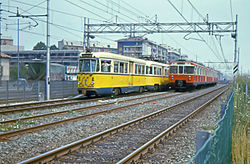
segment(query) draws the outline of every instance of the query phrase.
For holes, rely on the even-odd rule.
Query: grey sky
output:
[[[118,22],[127,22],[144,21],[142,16],[147,16],[153,19],[157,13],[158,22],[184,22],[180,15],[171,6],[167,0],[112,0],[83,0],[50,0],[51,9],[58,10],[80,16],[71,16],[55,12],[51,12],[51,22],[58,25],[51,25],[51,44],[57,44],[57,41],[64,39],[67,40],[82,40],[82,32],[83,17],[95,18],[91,19],[91,23],[100,23],[100,21],[105,19],[108,20],[115,21],[115,15],[118,15]],[[182,53],[188,55],[191,59],[203,62],[214,61],[219,61],[222,56],[218,42],[215,38],[205,34],[201,34],[208,43],[215,51],[216,55],[209,49],[205,43],[193,39],[185,40],[183,38],[185,34],[153,34],[144,36],[159,44],[167,44],[173,47],[180,48],[182,49]],[[249,19],[250,15],[250,0],[232,0],[233,14],[233,21],[235,21],[235,16],[237,13],[239,17],[238,44],[240,48],[240,69],[242,68],[243,72],[250,74],[250,57],[249,53],[250,33],[249,31],[250,23]],[[231,17],[230,0],[205,0],[207,1],[190,0],[192,3],[204,17],[208,14],[210,21],[232,21]],[[16,6],[18,6],[21,14],[45,14],[47,10],[39,8],[32,8],[24,3],[35,5],[42,3],[38,6],[46,7],[46,1],[38,0],[2,0],[2,8],[6,10],[16,11]],[[29,32],[20,31],[20,44],[25,46],[25,49],[31,49],[37,42],[41,41],[45,42],[46,24],[38,20],[39,25],[37,27],[29,29],[24,29]],[[193,22],[202,21],[201,17],[193,10],[187,0],[171,0],[171,1],[185,17],[188,21]],[[11,36],[16,44],[16,25],[8,25],[6,29],[6,24],[12,24],[16,22],[16,18],[9,18],[7,13],[3,11],[2,16],[7,19],[2,21],[2,30],[3,36]],[[233,61],[234,45],[234,41],[228,32],[222,38],[222,45],[226,60]],[[98,41],[110,43],[120,38],[124,37],[124,35],[116,35],[104,34],[100,37],[96,37],[93,41]],[[21,19],[20,22],[25,23],[33,21],[26,19]],[[197,34],[192,34],[190,38],[198,38]],[[46,18],[38,18],[45,22]],[[28,25],[22,25],[19,27],[23,28]],[[218,65],[209,65],[218,68]],[[28,10],[28,12],[23,12],[23,10]],[[91,6],[91,5],[97,6],[95,8]],[[226,69],[220,69],[224,72]],[[68,28],[61,27],[59,26],[65,26]],[[124,2],[128,3],[129,5],[125,4]]]

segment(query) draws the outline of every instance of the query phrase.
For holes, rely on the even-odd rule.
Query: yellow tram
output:
[[[111,94],[118,95],[122,93],[126,93],[135,91],[142,92],[146,90],[160,90],[165,89],[168,85],[169,80],[168,79],[169,68],[167,64],[144,60],[112,53],[100,52],[93,52],[91,53],[81,53],[79,60],[78,86],[79,93],[87,96],[96,95],[109,95]]]

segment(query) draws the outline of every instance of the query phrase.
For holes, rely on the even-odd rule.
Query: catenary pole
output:
[[[19,80],[20,76],[20,60],[19,45],[19,17],[17,20],[17,53],[18,57],[17,66],[17,80]]]
[[[47,0],[47,35],[46,40],[47,46],[47,50],[46,55],[47,53],[46,64],[46,100],[50,100],[50,37],[49,22],[49,0]]]

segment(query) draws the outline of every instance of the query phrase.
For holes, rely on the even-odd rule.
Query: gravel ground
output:
[[[219,121],[220,117],[220,112],[221,104],[226,102],[226,98],[228,94],[232,91],[230,90],[228,91],[219,98],[214,102],[207,107],[196,116],[188,121],[188,123],[180,129],[172,136],[166,140],[165,144],[160,146],[153,154],[147,154],[147,157],[141,162],[146,163],[164,163],[179,164],[188,163],[191,157],[195,154],[196,150],[196,132],[199,131],[206,131],[209,129],[210,132],[213,133],[213,130],[210,128],[215,128],[218,121]]]
[[[153,111],[158,106],[159,108],[163,104],[171,105],[184,99],[192,96],[200,94],[211,89],[211,88],[195,91],[189,94],[184,95],[159,101],[155,104],[146,104],[147,108],[143,105],[128,110],[124,110],[117,112],[92,118],[90,118],[68,124],[55,127],[36,132],[37,133],[30,133],[20,136],[14,137],[12,140],[0,143],[0,163],[16,163],[28,158],[50,150],[66,144],[79,139],[84,138],[91,135],[106,129],[110,128],[119,124],[149,113]],[[120,99],[129,99],[124,97]],[[137,95],[140,97],[142,95]]]
[[[212,98],[217,93],[211,93],[203,97],[195,100],[195,102],[190,102],[186,104],[166,112],[156,117],[147,120],[143,122],[136,126],[133,126],[119,133],[99,142],[95,144],[90,146],[86,151],[81,150],[81,149],[74,152],[69,155],[63,157],[56,162],[63,163],[90,163],[88,162],[95,163],[115,163],[133,151],[133,149],[137,149],[149,140],[163,131],[175,123],[205,102]],[[216,91],[218,93],[222,91]],[[56,163],[53,160],[52,163]]]
[[[78,104],[69,106],[67,105],[63,107],[50,108],[46,109],[32,110],[19,113],[21,112],[17,112],[15,113],[5,114],[0,116],[0,121],[3,121],[13,119],[21,118],[25,117],[30,116],[41,114],[44,114],[53,112],[57,112],[66,110],[70,110],[80,108],[96,105],[101,104],[97,102],[99,101],[97,100],[98,101],[88,103]],[[126,97],[123,97],[115,99],[100,101],[103,103],[114,102],[119,101],[123,101],[134,97],[132,95],[130,98]],[[161,92],[156,92],[154,93],[150,93],[150,95],[157,95],[155,96],[162,94]],[[141,97],[145,97],[148,95],[144,93],[144,94],[141,95]]]

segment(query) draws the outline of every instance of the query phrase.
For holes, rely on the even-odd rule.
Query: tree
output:
[[[55,46],[57,45],[52,45],[51,47],[50,45],[50,50],[60,50]]]
[[[45,43],[44,43],[40,41],[40,42],[37,43],[33,48],[33,50],[46,50],[46,46]]]

